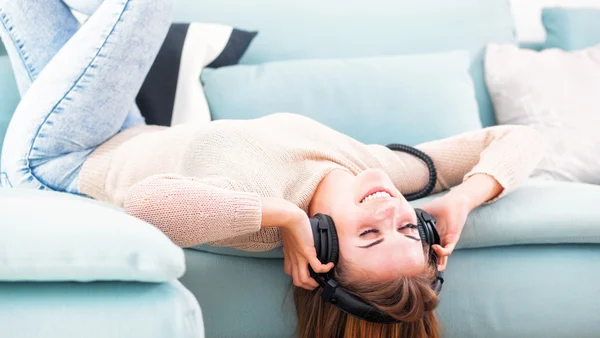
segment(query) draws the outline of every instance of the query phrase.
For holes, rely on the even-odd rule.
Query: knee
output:
[[[93,14],[103,2],[108,0],[62,0],[70,9],[82,14],[89,16]],[[175,0],[145,0],[141,2],[145,2],[154,6],[159,10],[164,10],[168,12],[171,8]]]
[[[89,15],[93,14],[100,5],[104,0],[63,0],[64,3],[70,8],[75,11],[89,16]]]

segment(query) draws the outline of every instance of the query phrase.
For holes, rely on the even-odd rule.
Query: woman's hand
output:
[[[294,285],[305,289],[312,290],[318,286],[317,282],[311,277],[308,268],[309,264],[316,273],[325,273],[333,268],[333,263],[323,264],[318,260],[314,246],[314,241],[309,219],[306,213],[294,204],[284,199],[268,197],[261,197],[261,208],[262,212],[261,223],[261,228],[274,227],[278,227],[282,237],[284,256],[284,272],[293,277]]]
[[[421,207],[424,210],[429,213],[435,218],[438,231],[440,235],[441,246],[434,245],[433,249],[436,253],[438,257],[438,270],[443,271],[446,266],[448,257],[453,251],[459,239],[468,215],[472,210],[496,197],[503,191],[503,187],[496,179],[489,175],[485,174],[474,174],[467,179],[461,184],[457,186],[445,195],[433,200]]]
[[[291,221],[284,225],[279,227],[283,242],[284,260],[284,272],[292,277],[294,285],[308,290],[312,290],[318,287],[318,283],[311,277],[308,268],[309,264],[316,273],[325,273],[329,271],[334,267],[333,263],[322,264],[317,257],[310,222],[308,216],[302,210],[298,209],[298,211]]]
[[[424,210],[433,216],[436,220],[436,226],[440,235],[441,245],[434,245],[433,248],[438,257],[438,270],[443,271],[446,266],[448,257],[453,251],[459,239],[468,215],[472,209],[468,199],[461,195],[451,193],[433,200],[421,207]]]

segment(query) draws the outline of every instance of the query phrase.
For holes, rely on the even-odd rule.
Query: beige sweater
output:
[[[135,127],[118,134],[94,151],[84,165],[80,176],[80,189],[83,194],[124,207],[128,213],[158,227],[178,245],[187,247],[205,243],[251,251],[269,250],[281,244],[281,238],[277,228],[261,229],[261,208],[259,196],[284,198],[306,211],[316,188],[323,177],[334,168],[344,168],[356,174],[368,168],[379,168],[386,172],[400,191],[405,194],[420,190],[428,181],[428,170],[424,163],[411,155],[392,151],[381,145],[366,145],[308,118],[298,115],[281,113],[253,120],[221,120],[202,125],[182,125],[168,128],[152,126]],[[496,126],[416,146],[434,159],[439,174],[435,192],[451,188],[475,173],[485,173],[495,177],[504,189],[500,197],[506,194],[527,178],[541,157],[541,140],[533,130],[522,126]]]

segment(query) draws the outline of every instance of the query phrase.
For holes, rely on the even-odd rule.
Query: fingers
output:
[[[313,270],[317,273],[326,273],[330,271],[334,266],[335,265],[331,262],[326,264],[322,264],[316,256],[311,258],[309,262]]]
[[[444,271],[445,271],[447,264],[448,260],[448,256],[444,256],[438,259],[437,270],[441,272]]]
[[[293,282],[296,287],[300,287],[309,290],[313,290],[319,286],[317,282],[314,280],[310,274],[308,267],[309,262],[303,256],[299,255],[297,259],[293,259],[288,253],[288,257],[289,268],[292,272]],[[315,257],[311,258],[311,266],[316,273],[324,273],[329,271],[333,266],[333,262],[325,265],[321,264],[319,260]]]
[[[294,267],[293,278],[293,282],[296,287],[300,287],[309,290],[313,290],[318,287],[318,283],[311,277],[310,278],[309,272],[305,265],[296,264]]]
[[[432,247],[437,256],[440,257],[449,256],[453,252],[455,245],[456,244],[449,244],[445,247],[441,247],[440,245],[433,245]]]
[[[302,283],[304,284],[305,288],[312,290],[320,285],[311,277],[308,269],[308,265],[306,262],[302,262],[303,264],[299,266],[299,272],[300,276],[299,276]]]
[[[322,264],[316,256],[316,250],[312,246],[298,252],[293,246],[287,248],[284,244],[284,272],[292,277],[294,286],[309,290],[313,290],[320,285],[310,276],[309,265],[317,273],[326,273],[334,268],[334,263]]]
[[[284,273],[291,276],[292,274],[292,259],[291,259],[289,251],[284,247],[284,251],[283,249],[284,255]]]

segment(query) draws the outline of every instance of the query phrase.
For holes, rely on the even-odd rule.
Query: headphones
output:
[[[323,274],[316,274],[309,264],[308,268],[312,278],[316,280],[322,289],[321,296],[324,301],[332,304],[344,312],[360,319],[383,324],[398,323],[398,321],[340,287],[333,275],[333,271]],[[337,233],[334,222],[330,216],[323,214],[315,214],[310,220],[317,257],[323,265],[332,262],[337,265],[339,257],[339,249]],[[435,219],[426,212],[420,209],[415,209],[417,220],[417,227],[422,243],[429,249],[429,264],[433,264],[436,269],[436,278],[430,287],[439,295],[444,281],[443,272],[437,271],[437,257],[431,246],[435,244],[440,244],[440,237],[435,224]],[[392,150],[407,152],[418,157],[427,164],[429,171],[429,182],[425,188],[419,192],[404,196],[408,201],[424,197],[430,193],[435,186],[437,176],[433,162],[428,156],[419,150],[411,147],[399,144],[392,144],[387,146]]]

